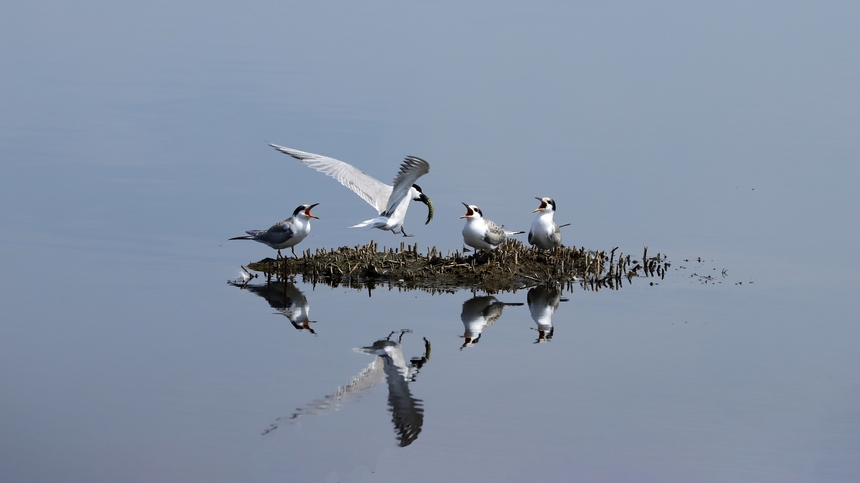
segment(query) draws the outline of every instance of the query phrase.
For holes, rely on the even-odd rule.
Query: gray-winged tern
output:
[[[546,197],[540,198],[536,197],[541,203],[539,207],[533,211],[539,213],[532,224],[528,236],[528,242],[533,245],[541,249],[552,249],[561,245],[562,237],[559,225],[553,221],[553,216],[556,209],[556,203],[552,198]]]
[[[466,218],[466,223],[462,231],[464,242],[468,245],[476,249],[483,249],[492,250],[504,242],[507,236],[525,233],[522,231],[509,231],[491,221],[484,218],[481,210],[477,206],[461,203],[467,208],[467,213],[460,218]]]
[[[348,163],[329,157],[301,151],[279,145],[269,144],[274,148],[335,179],[353,191],[377,210],[379,217],[364,221],[351,227],[363,227],[368,226],[408,236],[402,228],[410,200],[420,201],[428,205],[428,217],[425,224],[429,223],[434,213],[432,202],[415,183],[419,177],[429,172],[429,163],[419,157],[407,156],[401,165],[398,173],[394,179],[394,186],[390,186],[370,176]]]
[[[246,231],[247,235],[238,237],[231,238],[228,240],[253,240],[267,245],[278,250],[278,257],[281,257],[280,249],[285,248],[291,248],[293,256],[298,259],[294,250],[294,246],[301,242],[307,236],[310,231],[310,218],[318,218],[309,211],[320,203],[316,203],[311,205],[304,204],[298,207],[290,218],[277,223],[269,228],[264,230],[252,230]]]

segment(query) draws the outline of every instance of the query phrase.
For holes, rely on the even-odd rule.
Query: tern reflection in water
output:
[[[507,303],[498,301],[494,296],[479,296],[468,300],[462,304],[461,320],[464,325],[464,342],[460,349],[476,344],[479,341],[484,328],[494,324],[501,316],[505,306],[522,306],[522,303]]]
[[[538,326],[532,329],[538,331],[538,337],[535,343],[541,343],[550,341],[553,337],[554,329],[552,322],[552,316],[557,309],[561,301],[566,301],[569,299],[561,298],[559,290],[555,287],[537,286],[529,290],[527,294],[527,300],[530,313],[532,318]]]
[[[268,302],[270,306],[289,319],[292,325],[298,330],[306,330],[313,334],[317,334],[309,324],[316,322],[309,319],[309,304],[305,296],[293,283],[282,281],[269,281],[264,284],[255,284],[228,282],[232,285],[236,286],[262,297]]]
[[[407,363],[402,351],[401,342],[404,334],[412,331],[403,329],[395,342],[390,338],[399,331],[393,331],[386,338],[378,340],[369,346],[356,348],[356,351],[377,356],[374,361],[333,393],[317,399],[298,409],[288,418],[278,418],[279,421],[335,411],[345,402],[356,400],[384,378],[388,386],[388,403],[398,440],[398,444],[402,447],[408,446],[416,439],[422,428],[424,412],[422,400],[416,398],[411,394],[409,383],[414,381],[420,369],[430,358],[430,342],[424,337],[425,351],[421,358],[413,358]],[[267,434],[277,429],[278,424],[273,424],[261,434]]]

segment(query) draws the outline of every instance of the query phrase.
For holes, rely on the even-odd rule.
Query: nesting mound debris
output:
[[[519,240],[509,240],[494,251],[471,253],[456,251],[444,253],[430,246],[424,254],[419,252],[418,244],[410,245],[401,243],[399,248],[380,248],[375,241],[362,246],[327,249],[305,250],[299,259],[287,258],[275,260],[270,258],[248,265],[251,270],[264,273],[268,277],[286,278],[300,276],[305,283],[322,283],[333,286],[345,285],[356,288],[374,288],[379,285],[408,290],[422,290],[430,292],[454,292],[461,289],[481,290],[490,293],[513,291],[537,285],[555,284],[571,290],[575,284],[589,290],[620,289],[625,278],[631,284],[633,277],[663,277],[670,264],[662,254],[648,258],[646,246],[641,260],[631,259],[630,255],[616,254],[617,247],[609,251],[589,251],[582,248],[562,247],[549,251],[524,246]]]

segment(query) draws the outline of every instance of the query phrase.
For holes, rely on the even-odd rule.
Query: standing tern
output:
[[[304,204],[297,207],[290,218],[277,223],[269,228],[264,230],[252,230],[246,231],[247,235],[238,237],[231,238],[228,240],[253,240],[267,245],[278,250],[278,257],[281,257],[281,248],[291,248],[293,256],[298,259],[294,250],[294,246],[301,242],[310,233],[310,218],[318,218],[309,211],[320,203],[316,203],[311,205]]]
[[[483,218],[482,212],[478,206],[461,203],[467,208],[467,213],[459,218],[466,218],[466,223],[462,231],[464,242],[475,249],[483,249],[490,250],[494,249],[506,240],[507,236],[525,233],[522,231],[509,231],[489,220]]]
[[[533,222],[528,235],[528,242],[540,249],[553,249],[561,245],[562,237],[559,225],[553,221],[553,216],[556,209],[556,203],[552,198],[546,197],[540,198],[536,197],[541,203],[539,207],[533,212],[540,212]],[[567,226],[568,224],[562,226]]]
[[[269,144],[274,148],[327,175],[332,177],[353,191],[377,210],[379,217],[364,221],[351,227],[363,227],[368,226],[408,236],[403,228],[403,224],[410,200],[420,201],[428,206],[428,216],[425,224],[429,223],[434,213],[432,202],[415,183],[419,177],[429,172],[429,163],[419,157],[407,156],[401,165],[398,173],[394,179],[394,186],[389,186],[347,163],[333,158],[301,151],[279,145]]]

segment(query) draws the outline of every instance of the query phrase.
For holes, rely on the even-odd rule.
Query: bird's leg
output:
[[[291,250],[293,255],[295,259],[299,259],[298,258],[294,250],[294,247],[291,247]]]
[[[405,237],[412,237],[415,235],[410,235],[406,233],[404,228],[401,224],[401,228],[400,230],[401,234]]]
[[[283,258],[281,254],[281,252],[279,248],[277,252],[277,257],[278,259]]]

